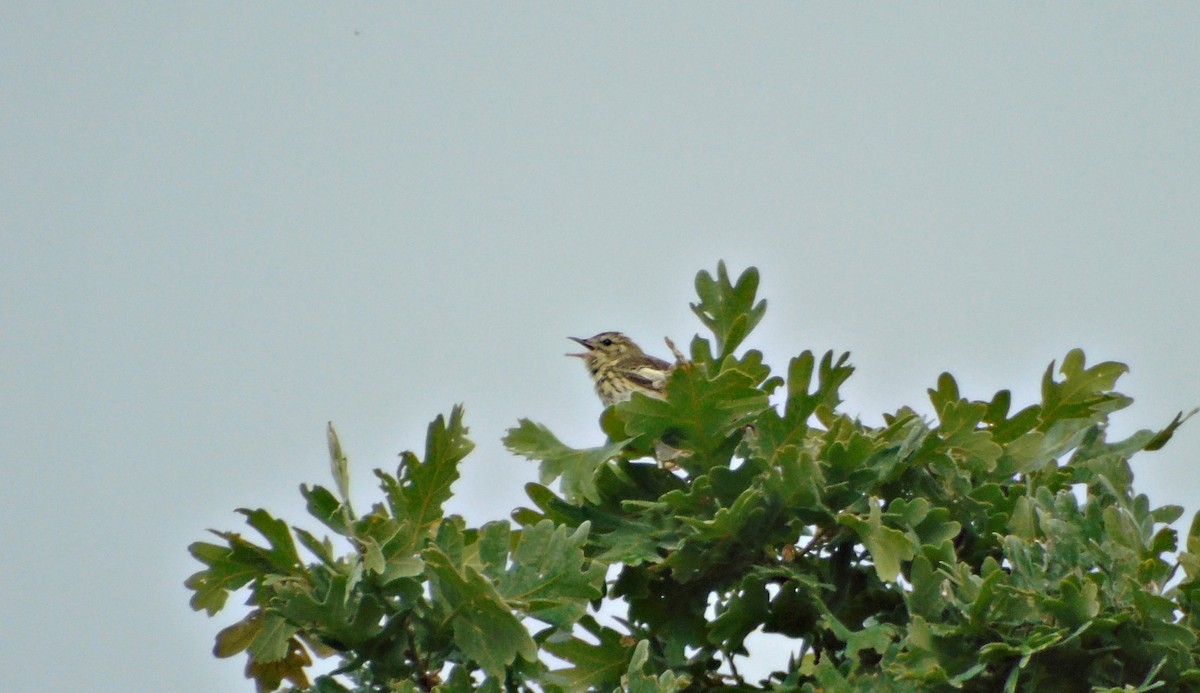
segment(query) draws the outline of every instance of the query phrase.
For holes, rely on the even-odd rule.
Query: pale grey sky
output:
[[[698,269],[760,267],[769,310],[753,343],[777,369],[802,350],[850,350],[859,369],[846,388],[847,408],[869,422],[907,402],[929,411],[924,390],[949,369],[972,398],[1011,386],[1019,405],[1033,400],[1044,367],[1073,347],[1132,366],[1120,388],[1138,401],[1115,421],[1119,433],[1166,424],[1177,411],[1200,405],[1200,240],[1200,5],[1195,3],[911,4],[486,3],[12,3],[0,11],[0,228],[5,268],[0,277],[0,507],[0,667],[7,691],[250,691],[238,661],[211,658],[212,636],[241,610],[211,620],[188,609],[183,580],[199,567],[185,551],[208,528],[241,529],[237,506],[264,507],[294,523],[305,519],[297,485],[329,482],[323,425],[334,420],[351,461],[360,506],[376,499],[371,467],[393,467],[398,450],[421,446],[427,421],[462,401],[477,444],[451,506],[475,524],[508,516],[537,468],[506,454],[498,439],[521,416],[544,422],[571,444],[597,444],[599,404],[565,337],[619,328],[663,356],[662,335],[684,343],[700,326],[687,308]],[[1165,450],[1135,461],[1138,483],[1154,503],[1200,508],[1200,424],[1188,424]]]

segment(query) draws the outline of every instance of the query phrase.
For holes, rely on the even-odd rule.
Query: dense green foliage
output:
[[[1041,402],[1012,413],[1007,390],[984,402],[964,399],[948,373],[929,392],[936,420],[904,407],[873,428],[839,411],[839,386],[853,373],[846,356],[802,354],[790,360],[784,377],[773,376],[758,351],[737,351],[764,313],[753,268],[732,282],[721,265],[716,277],[700,272],[694,310],[714,337],[693,339],[688,360],[674,368],[664,401],[639,395],[605,411],[600,423],[609,441],[599,448],[572,450],[541,425],[523,419],[503,440],[513,453],[540,462],[541,483],[527,486],[533,507],[475,529],[442,511],[461,461],[471,450],[459,408],[431,423],[423,457],[405,452],[395,475],[377,471],[383,500],[360,516],[347,498],[347,463],[330,429],[335,489],[301,487],[310,511],[337,539],[320,538],[258,510],[242,511],[263,543],[219,531],[220,543],[194,543],[190,551],[206,567],[188,580],[194,609],[216,613],[232,591],[248,588],[250,612],[217,636],[217,656],[247,653],[247,672],[262,690],[309,687],[310,654],[338,659],[335,673],[314,678],[312,691],[647,691],[720,690],[895,691],[926,690],[1011,691],[1200,690],[1200,523],[1194,521],[1183,548],[1169,525],[1184,512],[1177,506],[1155,508],[1133,489],[1129,456],[1163,446],[1182,420],[1114,442],[1106,438],[1107,417],[1131,402],[1111,389],[1126,367],[1110,362],[1087,366],[1078,349],[1045,371]],[[736,672],[749,634],[759,630],[790,639],[792,656],[773,663],[777,673],[763,681],[746,681]],[[619,599],[623,618],[602,624],[596,609]],[[652,457],[661,444],[674,451],[671,470]]]

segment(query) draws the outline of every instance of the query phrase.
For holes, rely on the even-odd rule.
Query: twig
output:
[[[665,342],[676,359],[676,365],[680,365],[688,361],[686,358],[677,348],[673,341],[668,337],[664,337]]]
[[[793,560],[802,557],[816,546],[821,541],[827,538],[829,533],[827,528],[821,528],[814,534],[812,538],[800,551],[796,553]]]
[[[422,691],[431,692],[434,687],[441,683],[440,677],[437,672],[428,672],[427,667],[427,662],[423,660],[417,648],[415,633],[412,628],[411,622],[405,619],[404,625],[409,642],[408,655],[411,659],[416,670],[418,684]]]
[[[739,686],[744,686],[745,682],[740,673],[739,673],[734,660],[734,656],[730,653],[726,652],[726,660],[736,681]]]

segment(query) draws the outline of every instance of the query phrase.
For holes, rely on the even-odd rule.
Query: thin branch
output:
[[[815,533],[810,541],[800,551],[796,553],[793,560],[801,558],[816,546],[820,542],[829,538],[829,537],[833,532],[829,531],[828,528],[821,528]]]

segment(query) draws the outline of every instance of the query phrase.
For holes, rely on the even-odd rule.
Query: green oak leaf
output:
[[[695,281],[695,286],[700,302],[691,306],[693,311],[715,336],[719,355],[718,361],[731,354],[762,319],[766,309],[766,299],[755,302],[759,279],[757,268],[749,267],[740,275],[735,283],[731,282],[724,262],[718,262],[716,280],[706,271],[698,272]]]
[[[910,560],[915,556],[915,548],[911,539],[903,532],[883,525],[880,506],[876,499],[872,497],[869,514],[866,519],[854,514],[844,513],[838,515],[837,521],[853,530],[870,552],[876,573],[881,580],[888,582],[894,581],[900,572],[900,562]]]
[[[630,660],[631,650],[625,643],[625,637],[613,629],[599,626],[590,616],[579,623],[598,642],[592,643],[578,637],[571,637],[564,640],[547,640],[543,645],[543,649],[550,654],[570,664],[570,666],[550,671],[545,678],[547,683],[563,687],[566,691],[609,690],[619,684],[621,676],[626,670]]]
[[[541,463],[539,470],[540,483],[545,484],[561,477],[560,488],[570,502],[578,505],[585,499],[593,503],[601,502],[595,480],[598,468],[617,455],[625,445],[620,441],[594,448],[574,449],[562,443],[545,427],[526,419],[521,419],[517,427],[509,429],[502,442],[510,452]]]
[[[496,590],[507,603],[528,615],[560,628],[568,628],[584,614],[589,601],[600,598],[607,565],[586,560],[583,549],[587,541],[590,525],[586,522],[573,531],[566,527],[545,519],[537,524],[523,529],[510,557],[503,554],[497,545],[500,536],[489,537],[489,547],[480,551],[484,563],[484,573],[493,579]]]
[[[694,451],[700,459],[709,459],[729,443],[729,436],[768,407],[768,395],[755,387],[755,377],[735,369],[725,370],[711,380],[699,367],[676,367],[668,379],[666,401],[636,394],[631,400],[616,405],[618,415],[624,420],[626,432],[632,436],[643,436],[654,441],[661,441],[675,448]],[[683,458],[679,464],[687,469],[690,460]]]
[[[493,584],[479,572],[470,566],[463,566],[461,572],[446,554],[433,545],[423,551],[427,575],[436,589],[435,598],[445,602],[452,614],[450,621],[453,631],[455,644],[490,675],[503,677],[505,670],[519,656],[530,662],[536,661],[538,648],[521,622],[513,613]]]

